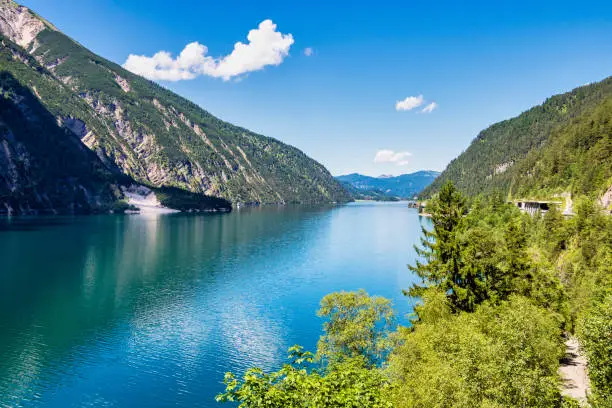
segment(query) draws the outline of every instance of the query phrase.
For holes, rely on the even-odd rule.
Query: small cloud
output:
[[[431,102],[421,110],[421,113],[430,113],[438,107],[438,104],[435,102]]]
[[[412,154],[406,151],[400,152],[396,152],[392,150],[384,149],[378,151],[375,156],[374,161],[376,163],[394,163],[399,166],[403,166],[409,163],[408,159]]]
[[[248,43],[237,42],[230,54],[216,58],[208,55],[208,47],[197,42],[189,43],[175,59],[168,51],[159,51],[151,57],[130,54],[123,66],[130,71],[151,80],[162,80],[175,81],[193,79],[199,76],[204,75],[222,79],[226,81],[247,73],[260,70],[269,65],[278,66],[288,56],[290,47],[294,42],[293,36],[289,34],[284,34],[276,30],[277,26],[269,19],[261,22],[257,28],[249,31],[247,37]]]
[[[422,105],[424,101],[422,94],[418,96],[410,96],[401,101],[397,101],[395,107],[397,111],[409,111],[413,109]]]
[[[313,55],[314,53],[314,49],[311,47],[306,47],[303,52],[305,56],[309,57]]]

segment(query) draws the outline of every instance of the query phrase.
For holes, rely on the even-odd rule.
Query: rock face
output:
[[[294,147],[219,120],[197,106],[156,84],[130,73],[119,66],[92,53],[57,30],[24,7],[7,0],[0,0],[0,39],[7,57],[0,60],[0,71],[10,72],[19,82],[28,87],[59,124],[80,140],[84,147],[91,149],[109,173],[119,173],[139,183],[155,187],[174,187],[195,193],[224,198],[236,203],[340,202],[351,200],[347,193],[325,168]]]
[[[34,93],[22,85],[10,73],[0,71],[0,166],[0,213],[19,214],[54,213],[62,212],[85,213],[108,210],[119,196],[113,184],[114,178],[96,156],[82,143],[74,130],[70,131],[58,124],[56,120],[38,100]],[[0,52],[0,56],[5,57],[6,53]]]
[[[39,19],[34,16],[26,7],[20,6],[10,0],[0,0],[0,8],[2,11],[0,14],[0,31],[13,42],[25,48],[31,44],[31,43],[42,30],[45,29],[45,24]]]
[[[602,196],[600,200],[600,203],[603,208],[611,212],[612,214],[612,186],[610,186],[610,187]]]

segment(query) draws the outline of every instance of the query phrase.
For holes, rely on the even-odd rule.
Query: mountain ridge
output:
[[[358,191],[375,193],[377,196],[382,194],[390,197],[405,198],[411,198],[418,194],[426,187],[433,182],[440,173],[432,170],[422,170],[411,173],[393,176],[382,175],[378,177],[374,177],[363,175],[358,173],[336,176],[336,179],[343,183],[348,184]]]
[[[445,182],[450,180],[463,192],[471,196],[498,192],[509,198],[548,198],[568,193],[589,195],[600,198],[612,184],[612,170],[609,164],[612,159],[612,147],[610,123],[612,123],[612,76],[599,81],[582,86],[565,93],[549,97],[541,104],[533,107],[515,117],[494,124],[481,131],[464,152],[452,160],[437,179],[420,194],[423,199],[436,193]]]
[[[298,203],[341,202],[350,200],[350,196],[321,164],[310,158],[297,148],[218,119],[197,105],[153,82],[138,76],[91,52],[30,10],[9,0],[0,0],[0,27],[5,55],[0,64],[0,71],[9,73],[33,93],[57,120],[59,126],[68,130],[97,155],[109,172],[124,175],[145,186],[179,188],[193,193],[224,198],[237,203]]]

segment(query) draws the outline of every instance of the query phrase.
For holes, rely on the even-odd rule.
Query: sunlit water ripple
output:
[[[411,302],[400,293],[413,279],[405,266],[414,260],[413,244],[419,239],[421,218],[403,203],[357,203],[338,207],[314,208],[299,207],[250,209],[222,215],[105,216],[85,217],[23,218],[0,220],[0,406],[66,407],[77,406],[115,407],[216,406],[214,395],[223,389],[223,373],[229,370],[239,373],[255,365],[269,370],[283,364],[287,348],[298,342],[314,350],[322,322],[314,315],[321,297],[332,291],[361,289],[393,299],[401,316],[411,311]]]

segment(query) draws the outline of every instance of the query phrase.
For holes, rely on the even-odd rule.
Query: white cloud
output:
[[[308,57],[312,56],[314,53],[314,49],[312,47],[308,47],[304,49],[304,55]]]
[[[431,102],[421,110],[421,113],[430,113],[435,109],[439,106],[438,105],[436,102]]]
[[[409,163],[408,159],[412,154],[406,151],[400,152],[396,152],[392,150],[384,149],[378,151],[375,156],[374,161],[376,163],[394,163],[399,166],[403,166]]]
[[[397,111],[408,111],[413,109],[422,105],[424,101],[422,94],[418,96],[410,96],[401,101],[397,101],[395,107]]]
[[[270,20],[263,20],[256,29],[250,30],[247,36],[248,43],[237,42],[232,52],[228,55],[217,58],[207,55],[208,49],[205,45],[195,42],[188,44],[180,54],[175,58],[168,52],[162,50],[151,57],[130,54],[123,67],[129,70],[152,80],[162,80],[175,81],[193,79],[200,75],[205,75],[217,78],[221,78],[226,81],[234,77],[238,77],[249,72],[258,71],[269,65],[280,65],[288,54],[291,46],[294,42],[293,36],[276,31],[277,26]]]

